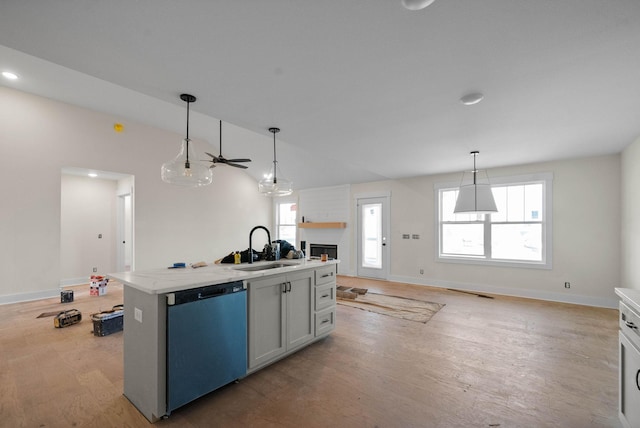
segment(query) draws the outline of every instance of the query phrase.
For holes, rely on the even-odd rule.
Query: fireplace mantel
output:
[[[304,223],[298,223],[298,228],[317,229],[337,229],[346,228],[346,222],[306,222]]]

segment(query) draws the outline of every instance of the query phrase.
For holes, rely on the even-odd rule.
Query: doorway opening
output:
[[[62,168],[61,174],[60,257],[60,286],[74,285],[87,283],[92,275],[104,275],[118,271],[130,271],[134,269],[134,175],[80,168]]]

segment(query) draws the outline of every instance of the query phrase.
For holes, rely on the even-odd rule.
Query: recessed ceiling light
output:
[[[402,3],[405,8],[409,10],[415,11],[420,10],[425,8],[434,2],[436,0],[402,0]]]
[[[3,77],[10,80],[14,80],[18,79],[18,75],[12,72],[8,71],[3,71],[2,74]]]
[[[460,98],[460,102],[465,105],[473,105],[478,103],[483,100],[484,96],[482,93],[472,93],[470,94],[464,95],[464,96]]]
[[[88,176],[92,178],[94,178],[98,176],[98,174],[96,173],[89,173]]]

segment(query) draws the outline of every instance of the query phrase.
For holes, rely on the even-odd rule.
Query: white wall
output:
[[[116,197],[117,181],[62,174],[61,179],[61,214],[60,237],[61,241],[60,256],[60,282],[65,285],[88,283],[94,267],[98,269],[97,273],[102,275],[116,270]]]
[[[434,183],[455,182],[460,178],[458,174],[438,175],[351,185],[351,194],[380,191],[390,191],[391,195],[390,279],[420,284],[492,292],[503,294],[614,307],[618,304],[613,288],[620,286],[620,204],[620,155],[607,156],[501,168],[489,171],[491,177],[547,172],[553,173],[553,270],[512,268],[444,263],[436,261],[434,205]],[[401,240],[402,233],[419,234],[420,240]],[[564,289],[565,280],[571,283],[571,289]],[[353,212],[350,221],[353,225],[355,218]],[[419,274],[419,269],[424,269],[424,275]],[[355,259],[353,247],[351,261]]]
[[[640,289],[640,166],[640,138],[625,149],[622,154],[622,221],[621,237],[622,245],[622,276],[621,287]]]
[[[302,190],[298,192],[298,215],[301,222],[304,215],[306,222],[347,222],[347,227],[343,229],[299,229],[300,240],[305,240],[308,244],[329,244],[338,246],[338,257],[341,262],[338,268],[339,274],[353,275],[351,263],[351,235],[354,223],[349,221],[350,213],[350,185],[335,186]]]
[[[193,262],[202,261],[211,262],[238,248],[247,248],[249,229],[258,224],[272,224],[271,201],[258,193],[255,180],[239,169],[220,166],[214,169],[213,184],[202,188],[182,188],[163,183],[160,178],[160,164],[175,157],[184,136],[126,121],[121,118],[91,111],[6,88],[0,86],[0,150],[0,182],[3,205],[0,211],[0,303],[57,295],[61,276],[60,253],[60,174],[63,167],[90,168],[133,175],[135,179],[135,261],[137,270],[163,267],[175,261]],[[197,140],[193,142],[197,151],[214,150],[205,143]],[[113,124],[117,122],[125,123],[125,130],[121,133],[114,132]],[[261,144],[256,134],[256,145]]]

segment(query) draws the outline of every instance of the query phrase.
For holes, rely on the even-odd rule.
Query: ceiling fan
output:
[[[234,159],[227,159],[223,157],[222,152],[222,122],[220,119],[220,152],[218,156],[211,154],[212,153],[204,152],[212,158],[210,161],[212,162],[211,168],[215,167],[217,163],[225,164],[231,166],[245,169],[249,167],[245,166],[238,163],[247,162],[251,162],[251,159],[244,158]]]

